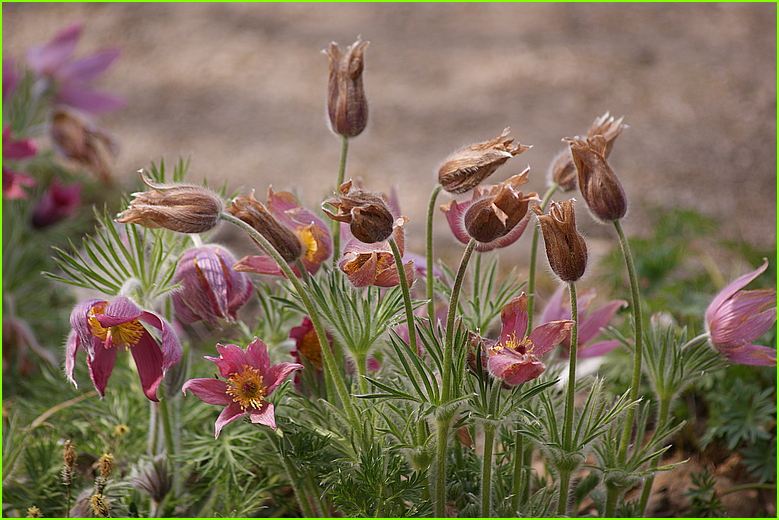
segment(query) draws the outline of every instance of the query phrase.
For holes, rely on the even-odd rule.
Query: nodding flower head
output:
[[[581,278],[586,270],[588,256],[586,243],[576,228],[575,219],[574,198],[567,202],[553,202],[550,207],[549,214],[545,215],[538,204],[534,204],[530,207],[536,213],[544,239],[547,256],[551,269],[563,282],[572,282]]]
[[[327,200],[323,203],[334,207],[338,211],[334,213],[323,206],[323,210],[331,219],[349,224],[352,235],[358,240],[365,243],[373,243],[385,241],[391,236],[396,225],[396,221],[385,199],[380,195],[355,187],[350,180],[341,185],[335,197]]]
[[[584,140],[576,138],[569,140],[571,153],[578,172],[578,181],[579,189],[592,215],[598,220],[605,223],[616,221],[625,216],[628,204],[625,193],[619,180],[607,162],[605,155],[608,147],[606,139],[601,135],[597,135],[592,138]]]
[[[346,53],[342,53],[338,45],[334,42],[324,51],[329,58],[328,109],[328,113],[333,131],[343,136],[352,137],[359,135],[367,125],[368,105],[363,86],[364,53],[370,42],[362,42],[358,39],[355,43],[347,48]]]
[[[440,167],[438,173],[438,180],[444,190],[456,194],[464,193],[474,188],[493,173],[510,158],[521,153],[531,147],[519,144],[513,144],[514,138],[506,138],[511,130],[507,127],[500,136],[489,141],[474,144],[459,150],[448,157]]]

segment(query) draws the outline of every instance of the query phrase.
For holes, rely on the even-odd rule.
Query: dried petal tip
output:
[[[602,116],[596,118],[588,129],[587,138],[591,139],[598,135],[602,136],[605,141],[605,147],[603,151],[604,158],[608,158],[613,148],[613,143],[623,130],[629,126],[622,124],[623,118],[616,120],[607,112]]]
[[[328,199],[324,203],[338,209],[336,214],[323,207],[323,210],[331,219],[349,224],[352,235],[358,240],[365,243],[374,243],[384,241],[392,235],[396,220],[393,216],[386,202],[382,196],[352,186],[351,180],[339,186],[339,193],[334,198]]]
[[[571,153],[569,149],[565,149],[556,156],[552,161],[549,172],[549,177],[551,181],[558,185],[562,191],[567,192],[576,189],[577,183],[577,171]]]
[[[329,66],[330,70],[328,88],[328,113],[333,131],[343,136],[352,137],[359,135],[366,128],[368,113],[368,105],[364,90],[362,76],[364,65],[364,52],[370,42],[361,42],[359,38],[354,44],[348,47],[345,54],[341,53],[338,46],[334,41],[325,51],[330,61]]]
[[[520,154],[531,147],[519,144],[513,144],[514,138],[506,138],[511,130],[507,127],[500,136],[492,140],[471,145],[456,152],[447,158],[439,169],[438,180],[443,189],[451,193],[459,194],[471,190],[492,174],[500,166],[513,156]]]
[[[586,269],[588,256],[586,243],[577,230],[575,222],[574,198],[567,202],[552,202],[548,215],[544,215],[541,208],[537,203],[530,206],[536,214],[543,234],[548,261],[553,272],[565,282],[574,282],[582,277]]]
[[[134,223],[149,228],[163,228],[182,233],[201,233],[211,230],[218,224],[223,205],[222,200],[214,193],[206,188],[190,185],[177,184],[167,185],[155,185],[143,177],[144,172],[140,171],[141,177],[145,184],[154,189],[150,191],[135,193],[128,209],[119,214],[117,222],[124,223]]]
[[[268,210],[265,206],[254,198],[253,189],[249,197],[241,196],[236,197],[226,212],[250,225],[269,241],[274,248],[287,263],[292,263],[302,257],[303,247],[297,235],[278,221]]]
[[[576,138],[572,139],[566,139],[570,144],[571,153],[578,172],[578,182],[580,191],[591,212],[596,219],[606,223],[615,221],[624,217],[627,211],[627,201],[626,196],[619,180],[607,162],[605,156],[608,145],[606,139],[600,134],[586,140]]]

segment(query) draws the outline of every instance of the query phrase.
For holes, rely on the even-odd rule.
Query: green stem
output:
[[[569,281],[568,286],[570,295],[572,319],[574,323],[571,332],[569,352],[569,368],[564,412],[563,435],[563,440],[562,444],[563,450],[569,453],[575,451],[572,445],[574,410],[574,402],[576,382],[576,369],[578,350],[578,304],[575,283]],[[568,499],[571,471],[560,471],[560,482],[558,506],[558,514],[567,515]]]
[[[619,487],[607,485],[607,491],[606,502],[605,507],[604,518],[613,518],[616,507],[621,491]]]
[[[325,329],[317,309],[306,288],[276,250],[261,233],[245,222],[229,214],[222,212],[220,218],[236,225],[245,231],[260,244],[264,251],[276,261],[282,271],[292,284],[306,309],[313,324],[320,346],[325,368],[334,383],[348,419],[356,429],[359,429],[360,421],[353,405],[351,397],[347,390],[346,385],[337,368],[337,364],[329,346]]]
[[[535,279],[537,260],[537,256],[539,237],[539,226],[533,226],[534,228],[531,246],[530,264],[529,268],[528,287],[528,326],[527,330],[531,331],[533,327],[534,306],[535,294]],[[560,186],[556,183],[553,183],[546,192],[540,204],[542,210],[545,208],[552,196]]]
[[[436,420],[437,432],[437,451],[436,453],[435,490],[434,518],[446,518],[446,467],[449,429],[451,425],[452,417],[448,415],[447,416]]]
[[[301,492],[301,489],[296,484],[296,474],[289,459],[281,454],[279,454],[279,458],[286,471],[289,478],[291,487],[297,499],[304,517],[309,518],[315,518],[321,515],[316,514],[311,504],[307,495]]]
[[[643,487],[639,504],[638,515],[643,517],[651,491],[654,479],[654,475],[650,475],[645,481]],[[660,400],[660,404],[658,412],[657,423],[657,428],[661,428],[665,424],[668,419],[671,399],[666,398]],[[655,467],[660,463],[661,456],[658,455],[649,462],[649,467]]]
[[[523,471],[524,451],[524,436],[518,430],[515,434],[514,453],[514,466],[512,486],[511,513],[515,515],[519,507],[521,485],[524,473]]]
[[[559,471],[559,482],[558,514],[558,516],[567,516],[568,498],[571,476],[571,471]]]
[[[158,404],[164,433],[166,452],[171,464],[175,469],[177,457],[176,443],[174,439],[174,429],[173,425],[174,415],[168,404],[169,399],[164,395]],[[181,491],[181,473],[178,471],[174,471],[172,477],[172,489],[178,495]]]
[[[419,352],[418,347],[415,323],[409,288],[402,260],[402,256],[396,243],[393,237],[389,237],[389,243],[392,249],[398,274],[405,307],[406,319],[408,327],[410,346],[413,352]]]
[[[500,406],[500,398],[501,382],[493,379],[488,408],[493,420],[488,420],[484,422],[484,437],[481,482],[481,518],[491,518],[491,505],[492,463],[495,434],[498,425],[494,421],[497,417]]]
[[[427,314],[431,324],[434,325],[435,307],[434,294],[435,278],[433,266],[433,220],[437,197],[443,187],[438,183],[431,193],[427,216],[426,241],[426,294],[428,301],[428,310]]]
[[[336,189],[343,184],[345,176],[345,171],[349,140],[349,136],[342,136],[342,143]],[[336,268],[337,266],[340,255],[340,221],[334,221],[333,234],[333,264]]]
[[[639,396],[639,387],[641,375],[641,366],[643,346],[643,333],[642,329],[643,321],[638,281],[631,252],[620,221],[616,220],[614,224],[619,236],[622,251],[624,255],[631,287],[634,324],[634,339],[635,345],[633,370],[630,395],[631,401],[636,401]],[[627,451],[632,431],[636,407],[632,406],[627,410],[625,426],[618,453],[618,461],[624,463],[627,457]]]
[[[361,394],[367,394],[368,392],[367,382],[364,376],[368,375],[367,374],[367,355],[364,353],[357,354],[352,354],[354,358],[357,369],[358,379],[358,388]]]

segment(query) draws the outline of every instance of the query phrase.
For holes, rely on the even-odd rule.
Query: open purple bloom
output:
[[[80,59],[73,59],[72,55],[80,37],[83,26],[79,24],[74,24],[62,30],[46,44],[32,47],[27,51],[27,61],[37,78],[46,78],[56,84],[55,102],[93,113],[108,112],[122,107],[125,103],[121,98],[92,89],[88,83],[103,74],[120,53],[119,49],[107,49]]]
[[[380,287],[392,287],[400,284],[399,274],[391,247],[388,240],[372,243],[366,243],[354,238],[345,243],[343,255],[337,266],[346,274],[352,284],[357,287],[366,287],[372,285]],[[392,236],[395,241],[401,255],[404,255],[404,231],[401,226],[395,225]],[[414,280],[415,269],[413,260],[408,260],[403,266],[406,280],[410,288]]]
[[[142,310],[125,297],[118,296],[112,302],[96,299],[91,299],[78,304],[71,313],[70,322],[72,329],[66,345],[65,371],[70,381],[76,384],[73,377],[76,355],[79,348],[86,351],[89,370],[94,385],[101,396],[105,396],[105,388],[114,366],[118,349],[123,348],[130,351],[135,361],[144,393],[149,400],[158,401],[156,395],[157,389],[166,371],[181,360],[182,352],[179,340],[169,324],[154,313]],[[161,342],[157,341],[142,323],[150,325],[160,331]]]
[[[203,320],[217,327],[219,318],[234,321],[236,317],[236,311],[247,302],[252,293],[252,283],[247,275],[231,270],[235,261],[232,255],[222,247],[213,244],[187,250],[179,261],[173,281],[182,283],[182,289],[171,296],[178,319],[184,323],[192,323]]]
[[[332,253],[332,241],[328,228],[322,220],[313,213],[299,205],[298,201],[292,193],[283,191],[276,193],[271,188],[268,193],[267,206],[268,212],[282,225],[293,232],[302,245],[303,252],[300,259],[304,267],[309,274],[315,274]],[[279,276],[283,276],[283,272],[272,258],[264,254],[246,256],[236,263],[235,267],[237,271]],[[300,276],[298,265],[291,265],[293,272]]]
[[[33,210],[32,219],[33,226],[40,229],[54,224],[65,218],[72,216],[80,205],[81,202],[80,197],[82,185],[77,183],[67,186],[63,186],[58,179],[54,179],[51,185],[38,202]]]
[[[761,267],[736,279],[719,293],[710,304],[705,314],[705,325],[714,347],[732,362],[754,365],[776,366],[776,350],[768,347],[752,344],[751,342],[766,333],[776,321],[776,291],[772,289],[744,291],[740,290],[768,268],[767,258]]]
[[[556,346],[569,334],[574,324],[571,320],[554,321],[541,325],[526,335],[528,322],[527,297],[523,292],[519,297],[515,298],[500,310],[502,326],[499,342],[487,346],[488,359],[487,368],[492,375],[510,385],[517,385],[535,379],[545,370],[546,366],[539,358]]]
[[[256,337],[247,347],[246,352],[240,347],[232,344],[224,345],[218,344],[219,358],[204,356],[215,363],[225,381],[213,378],[201,378],[188,380],[182,387],[182,391],[191,390],[196,397],[209,404],[226,406],[215,422],[215,437],[219,436],[221,429],[226,425],[248,414],[253,423],[264,424],[276,430],[274,410],[273,404],[265,400],[283,381],[292,371],[302,369],[303,365],[295,363],[282,363],[272,366],[265,344]]]
[[[579,325],[577,340],[578,358],[588,358],[603,355],[620,345],[619,340],[605,340],[589,343],[596,338],[603,328],[607,327],[617,310],[629,304],[623,300],[612,300],[591,313],[588,312],[596,294],[595,290],[591,289],[577,296],[577,304]],[[541,322],[546,323],[558,320],[571,319],[570,299],[562,299],[567,285],[561,284],[543,310],[541,316]],[[566,347],[570,347],[570,334],[568,334],[562,342]],[[566,356],[569,348],[564,349]]]

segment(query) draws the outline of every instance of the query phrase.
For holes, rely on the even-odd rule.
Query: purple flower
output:
[[[588,344],[600,333],[603,328],[607,327],[617,310],[629,304],[623,300],[612,300],[596,310],[588,314],[591,305],[596,295],[595,289],[591,289],[577,296],[577,304],[579,325],[577,338],[578,358],[588,358],[603,355],[611,351],[621,343],[617,340],[604,340]],[[543,310],[540,318],[542,323],[546,323],[558,320],[571,319],[570,299],[562,300],[567,285],[561,284]],[[566,347],[570,346],[570,333],[562,342]],[[566,348],[565,352],[567,356],[568,349]]]
[[[2,98],[4,102],[13,94],[20,80],[20,75],[15,66],[13,58],[3,59]]]
[[[292,363],[271,364],[266,345],[256,337],[244,351],[241,347],[232,344],[224,345],[218,344],[219,358],[204,356],[215,363],[225,381],[213,378],[192,379],[183,384],[182,391],[191,390],[196,397],[209,404],[226,406],[215,422],[215,437],[219,436],[221,429],[226,425],[248,414],[253,423],[264,424],[276,430],[274,410],[273,404],[265,400],[283,381],[292,371],[302,369],[303,365]]]
[[[501,310],[502,327],[499,341],[491,346],[487,344],[487,368],[492,375],[510,385],[517,385],[535,379],[545,370],[546,365],[538,359],[560,343],[569,334],[575,322],[568,320],[553,321],[542,325],[526,335],[528,319],[526,294],[522,293],[519,297],[515,298]]]
[[[244,305],[252,294],[252,283],[247,275],[231,270],[235,261],[232,255],[223,247],[214,245],[206,245],[201,247],[190,249],[180,259],[173,279],[174,283],[182,282],[182,289],[172,296],[173,304],[180,322],[193,323],[202,319],[214,326],[218,326],[218,318],[235,321],[237,309]]]
[[[293,194],[289,192],[275,192],[270,188],[267,203],[267,210],[281,225],[290,230],[296,235],[302,246],[303,252],[300,259],[304,267],[309,274],[315,274],[332,253],[332,241],[328,228],[322,220],[310,211],[301,207]],[[249,255],[238,261],[235,267],[237,271],[248,272],[270,275],[283,276],[283,272],[271,257],[261,253],[261,255]],[[298,265],[292,265],[293,271],[300,277]]]
[[[3,128],[3,148],[2,152],[3,162],[3,197],[9,199],[22,199],[27,198],[27,193],[23,190],[22,186],[31,187],[36,184],[36,180],[32,177],[24,173],[16,171],[5,165],[6,160],[18,160],[28,158],[34,156],[37,152],[37,148],[34,142],[30,139],[25,139],[17,140],[13,138],[13,133],[10,127]]]
[[[63,186],[58,179],[54,179],[51,185],[38,202],[33,211],[32,220],[33,226],[40,229],[54,224],[67,217],[72,216],[80,205],[80,197],[82,186],[78,183],[68,186]]]
[[[46,44],[32,47],[27,51],[27,61],[37,78],[45,78],[56,83],[55,101],[76,108],[92,113],[108,112],[122,107],[125,103],[121,98],[94,90],[89,86],[89,82],[103,74],[120,53],[119,49],[107,49],[80,59],[73,59],[72,55],[80,37],[82,25],[78,23],[65,28]]]
[[[763,265],[757,269],[738,278],[722,290],[713,300],[707,309],[705,317],[705,326],[714,347],[732,362],[753,365],[776,366],[776,350],[771,348],[750,343],[766,333],[776,320],[776,291],[772,289],[744,291],[740,290],[767,269],[769,260],[765,259]]]
[[[69,380],[76,384],[73,377],[76,355],[79,347],[87,352],[87,362],[93,383],[101,396],[105,396],[105,388],[114,366],[118,349],[123,347],[131,352],[135,361],[144,393],[149,400],[158,401],[156,395],[157,389],[166,371],[181,360],[182,352],[179,340],[169,324],[154,313],[142,310],[125,297],[119,296],[110,302],[93,298],[77,305],[71,313],[70,322],[72,329],[67,342],[65,368]],[[143,322],[159,330],[161,339],[159,343],[145,327]]]

